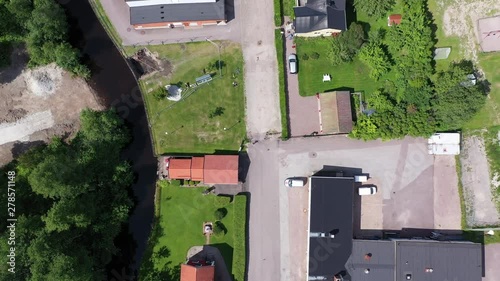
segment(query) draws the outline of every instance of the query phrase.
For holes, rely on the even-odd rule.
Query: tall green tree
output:
[[[333,65],[338,65],[342,63],[351,61],[357,53],[365,40],[365,34],[363,28],[360,24],[356,23],[352,23],[346,31],[341,33],[336,37],[332,38],[332,45],[330,50],[328,51],[327,56]]]
[[[391,64],[390,60],[388,56],[380,44],[375,43],[371,42],[364,45],[361,49],[358,55],[361,61],[365,63],[370,69],[370,77],[377,80],[383,75],[387,73],[390,69]]]
[[[476,112],[484,106],[486,99],[486,95],[480,82],[474,83],[466,76],[475,73],[471,62],[464,61],[459,63],[452,63],[447,71],[443,71],[438,74],[435,79],[436,90],[435,94],[435,98],[433,102],[433,109],[441,130],[452,130],[461,128],[463,124],[472,118]]]

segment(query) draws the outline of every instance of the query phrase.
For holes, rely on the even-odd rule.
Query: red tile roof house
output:
[[[238,163],[239,155],[207,155],[203,157],[181,158],[171,158],[169,162],[169,172],[168,174],[170,179],[180,179],[200,181],[207,185],[224,184],[232,185],[233,184],[238,184]]]
[[[180,281],[214,281],[215,269],[214,264],[204,264],[202,263],[196,264],[190,261],[185,264],[181,264],[181,272]]]
[[[238,184],[238,155],[206,155],[204,165],[204,183],[209,185],[218,184]]]
[[[388,26],[397,25],[401,24],[402,16],[401,14],[393,14],[388,17]]]
[[[191,179],[191,169],[192,159],[190,158],[172,158],[169,162],[169,177],[173,179]]]

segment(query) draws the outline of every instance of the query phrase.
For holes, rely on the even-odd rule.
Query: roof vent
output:
[[[406,276],[406,280],[412,280],[412,275],[410,274],[406,274],[405,278]]]
[[[366,261],[370,261],[371,257],[372,257],[372,253],[369,253],[365,254],[364,258]]]
[[[433,268],[425,268],[425,272],[428,273],[432,273],[433,272]]]
[[[370,269],[368,268],[367,267],[364,271],[365,274],[369,274],[370,273]]]

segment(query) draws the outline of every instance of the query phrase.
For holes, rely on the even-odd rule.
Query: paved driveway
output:
[[[283,179],[293,176],[307,176],[322,169],[324,165],[359,168],[370,175],[370,181],[378,186],[379,192],[374,196],[355,197],[361,210],[355,211],[355,235],[360,236],[370,234],[366,229],[380,230],[385,229],[418,228],[434,229],[437,221],[448,219],[460,223],[460,212],[447,214],[446,208],[459,209],[459,200],[447,200],[441,196],[435,201],[434,157],[427,154],[425,139],[406,138],[402,140],[385,142],[377,141],[364,142],[349,139],[344,136],[328,136],[330,137],[296,138],[284,142],[278,141],[262,141],[250,146],[248,151],[251,161],[247,187],[251,194],[250,227],[250,271],[249,280],[305,280],[306,265],[308,194],[308,188],[287,189],[283,185]],[[440,186],[449,178],[443,178],[438,181],[439,187],[454,193],[447,197],[457,196],[456,181],[447,186]],[[440,176],[445,177],[455,166],[449,166]]]
[[[293,39],[285,38],[286,43],[285,56],[286,73],[287,73],[286,85],[288,98],[290,129],[290,135],[295,137],[298,136],[310,135],[311,133],[320,131],[318,105],[318,101],[315,96],[303,97],[299,95],[298,74],[290,74],[288,67],[288,56],[293,53],[297,53],[294,47]],[[298,65],[299,65],[298,71],[300,72],[300,60]],[[289,19],[285,18],[285,22]]]

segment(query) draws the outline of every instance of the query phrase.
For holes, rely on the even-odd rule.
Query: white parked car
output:
[[[369,178],[365,175],[355,175],[354,178],[355,182],[362,183],[366,182],[368,179]]]
[[[374,185],[366,185],[358,188],[358,194],[363,196],[364,195],[373,195],[377,193],[377,187]]]
[[[297,72],[297,56],[294,54],[290,54],[288,58],[289,68],[290,75],[291,74],[296,74]]]
[[[306,183],[306,179],[304,178],[288,178],[284,181],[284,185],[287,187],[301,187],[305,185]]]

